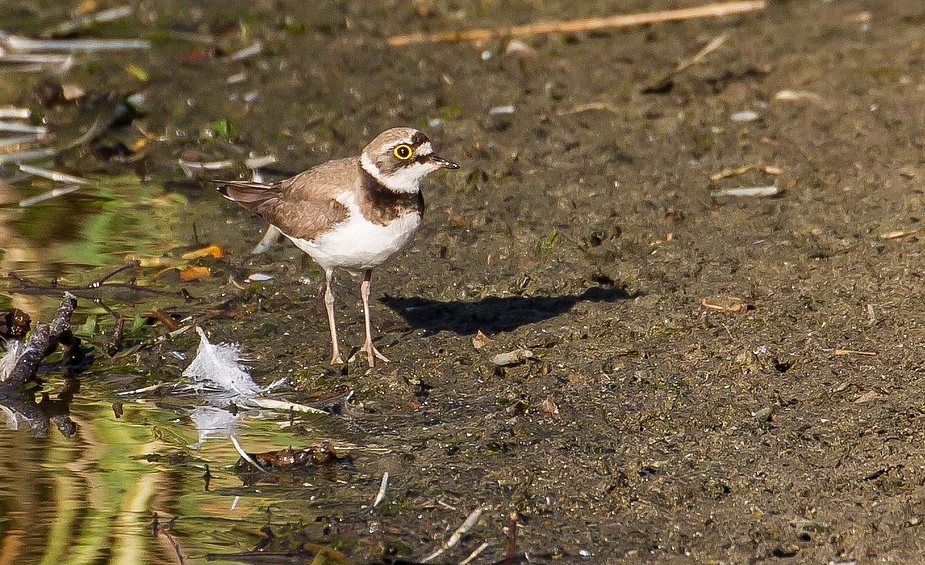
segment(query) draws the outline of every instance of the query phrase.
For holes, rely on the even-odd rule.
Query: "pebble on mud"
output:
[[[495,355],[491,360],[495,365],[504,366],[514,365],[535,357],[532,351],[523,348],[519,348],[515,350]]]
[[[736,122],[749,122],[757,120],[761,117],[757,112],[746,110],[733,113],[730,117],[730,120]]]

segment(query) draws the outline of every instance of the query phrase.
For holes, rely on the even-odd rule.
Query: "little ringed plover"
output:
[[[364,271],[360,289],[364,312],[366,337],[363,349],[372,368],[376,359],[388,361],[372,344],[369,302],[371,271],[406,245],[421,223],[424,205],[419,182],[429,174],[440,169],[457,169],[459,165],[437,156],[427,135],[408,127],[387,129],[370,142],[359,156],[325,162],[287,179],[271,184],[243,181],[220,181],[219,192],[227,198],[260,215],[323,268],[326,276],[325,303],[333,351],[330,363],[344,363],[339,348],[333,306],[332,278],[335,267]]]

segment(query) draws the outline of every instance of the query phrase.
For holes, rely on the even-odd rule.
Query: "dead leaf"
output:
[[[489,344],[492,340],[487,337],[481,330],[478,330],[476,335],[472,339],[472,344],[474,348],[478,350]]]
[[[217,258],[221,258],[225,256],[225,251],[218,245],[213,244],[205,247],[187,252],[181,255],[182,260],[191,260],[209,256]]]
[[[703,307],[714,310],[721,311],[739,313],[750,309],[750,306],[741,298],[733,296],[718,296],[714,297],[708,297],[702,298],[700,303]]]
[[[540,413],[558,418],[560,417],[558,406],[555,403],[549,396],[540,404],[539,409]]]
[[[876,352],[868,351],[863,351],[843,349],[837,349],[837,348],[833,350],[834,355],[855,355],[872,356],[876,356],[877,354]]]
[[[188,282],[211,276],[211,268],[204,266],[190,266],[179,270],[179,280],[182,282]]]

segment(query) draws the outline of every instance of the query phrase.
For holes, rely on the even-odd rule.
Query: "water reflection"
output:
[[[265,535],[260,530],[269,523],[314,521],[315,515],[297,498],[332,486],[332,478],[306,472],[295,476],[299,482],[284,489],[245,487],[232,465],[239,458],[230,442],[213,440],[191,449],[197,438],[189,420],[145,402],[124,403],[121,418],[116,418],[111,402],[74,403],[69,412],[78,430],[71,441],[53,432],[45,439],[36,440],[27,433],[8,431],[0,433],[0,453],[16,455],[0,458],[0,553],[3,563],[129,563],[178,562],[173,547],[164,535],[153,536],[153,513],[162,526],[177,516],[172,535],[188,560],[201,561],[207,553],[226,554],[251,550]],[[251,451],[279,449],[283,421],[251,421],[243,441]],[[211,477],[209,491],[203,479],[208,463]],[[280,495],[296,500],[281,502]],[[284,437],[293,442],[291,430]]]
[[[154,256],[184,244],[183,216],[187,201],[183,195],[165,192],[162,187],[144,184],[134,177],[110,178],[93,188],[87,187],[84,194],[75,194],[21,209],[16,203],[0,206],[0,271],[4,276],[12,272],[30,279],[76,284],[92,280],[96,271],[122,263],[127,256]],[[18,308],[39,320],[57,300],[10,291],[0,304],[0,308]],[[6,198],[16,201],[24,193],[18,189],[8,192]],[[15,291],[16,282],[10,280],[5,286]]]

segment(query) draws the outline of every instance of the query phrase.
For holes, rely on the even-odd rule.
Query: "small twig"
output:
[[[420,43],[455,42],[479,42],[498,37],[512,37],[541,34],[584,31],[631,26],[708,17],[721,17],[764,9],[767,5],[767,0],[751,0],[710,4],[695,7],[653,12],[640,13],[578,20],[545,22],[507,27],[487,28],[450,32],[420,33],[393,36],[385,40],[387,44],[394,47]]]
[[[107,280],[111,278],[115,275],[125,270],[138,267],[141,263],[137,260],[131,260],[111,270],[103,275],[95,281],[86,286],[88,288],[92,289],[99,288]]]
[[[240,61],[263,52],[263,45],[261,41],[257,41],[251,45],[231,54],[228,59],[232,61]]]
[[[190,161],[181,158],[177,161],[180,167],[188,177],[192,177],[196,171],[208,171],[234,168],[235,162],[231,160],[208,161],[204,162],[198,161]]]
[[[464,535],[468,533],[477,522],[483,511],[482,507],[477,507],[453,533],[440,549],[420,560],[425,563],[431,561],[442,554],[448,549],[455,547]]]
[[[245,167],[249,169],[255,169],[267,166],[277,162],[277,156],[270,154],[266,155],[249,157],[244,162]]]
[[[38,195],[20,200],[19,205],[22,208],[30,207],[38,203],[42,202],[77,191],[82,187],[77,185],[73,185],[60,188],[56,188]]]
[[[508,547],[505,560],[505,564],[512,564],[516,554],[517,529],[518,521],[518,516],[517,512],[511,512],[510,516],[509,529],[507,536]]]
[[[97,23],[113,21],[122,18],[130,16],[133,11],[132,6],[128,5],[87,14],[59,24],[43,32],[42,35],[46,37],[61,36],[66,36],[80,29],[89,27]]]
[[[486,549],[490,546],[490,542],[483,542],[480,546],[473,551],[467,558],[460,562],[460,565],[467,565],[471,562],[477,557]]]
[[[565,110],[558,111],[556,115],[563,116],[596,110],[607,111],[614,113],[619,113],[615,106],[604,102],[590,102],[577,105]]]
[[[376,507],[384,500],[388,486],[389,478],[389,473],[384,471],[381,481],[379,489],[372,505],[372,509]]]
[[[11,51],[16,52],[53,51],[78,52],[141,49],[151,49],[150,41],[129,39],[125,40],[115,39],[74,39],[52,40],[38,40],[16,35],[0,34],[0,45],[4,46]]]
[[[867,351],[844,349],[839,349],[837,348],[833,350],[833,354],[838,356],[849,355],[873,356],[877,356],[877,353],[872,351]]]
[[[18,122],[12,122],[0,120],[0,131],[4,131],[16,133],[25,133],[39,135],[44,135],[48,133],[48,128],[45,126],[32,126],[34,125]]]
[[[723,33],[711,40],[693,56],[678,63],[674,72],[675,74],[680,73],[690,67],[703,61],[706,57],[708,55],[720,47],[725,42],[728,37],[727,33]]]
[[[711,40],[694,55],[679,62],[675,68],[640,90],[644,94],[655,94],[667,92],[673,85],[673,78],[690,67],[704,60],[708,54],[716,50],[724,43],[727,38],[727,34],[723,33]]]
[[[167,327],[168,331],[176,331],[180,326],[178,322],[168,313],[163,310],[158,308],[154,312],[156,319]]]
[[[161,525],[159,522],[157,513],[154,512],[152,522],[152,530],[154,535],[163,534],[173,547],[179,562],[182,565],[185,563],[179,543],[175,539],[170,533],[169,530],[176,518],[170,520],[167,526]]]
[[[70,55],[65,55],[38,53],[6,53],[0,52],[0,63],[4,63],[21,64],[22,66],[15,69],[22,72],[31,72],[35,70],[42,70],[44,65],[48,65],[52,64],[61,65],[67,64],[73,57]]]
[[[289,411],[306,413],[329,414],[326,411],[297,403],[282,401],[266,398],[257,397],[248,400],[248,404],[252,404],[258,407],[270,410],[276,410],[284,412]]]
[[[141,394],[154,391],[162,388],[169,387],[175,387],[178,383],[168,383],[165,382],[127,391],[116,392],[116,394],[120,396]]]
[[[19,168],[22,172],[57,182],[86,185],[90,184],[90,180],[79,177],[39,167],[32,166],[24,164],[19,164]]]
[[[38,141],[44,136],[40,134],[26,134],[24,135],[14,136],[0,139],[0,151],[13,150],[7,148],[17,147],[33,143]],[[29,175],[21,175],[21,179],[28,178]],[[15,181],[6,180],[10,184]]]
[[[49,148],[42,148],[44,149],[29,150],[10,153],[0,155],[0,165],[15,163],[26,161],[33,161],[43,159],[54,156],[61,151],[61,149]]]
[[[116,322],[110,338],[104,346],[104,350],[107,355],[111,357],[123,349],[123,343],[125,319],[121,314],[116,314]]]
[[[27,108],[9,107],[0,108],[0,118],[5,119],[13,118],[14,119],[28,119],[31,115],[31,110]]]
[[[896,239],[908,236],[913,235],[919,231],[918,229],[914,229],[910,230],[894,230],[880,234],[880,239],[889,240]]]

